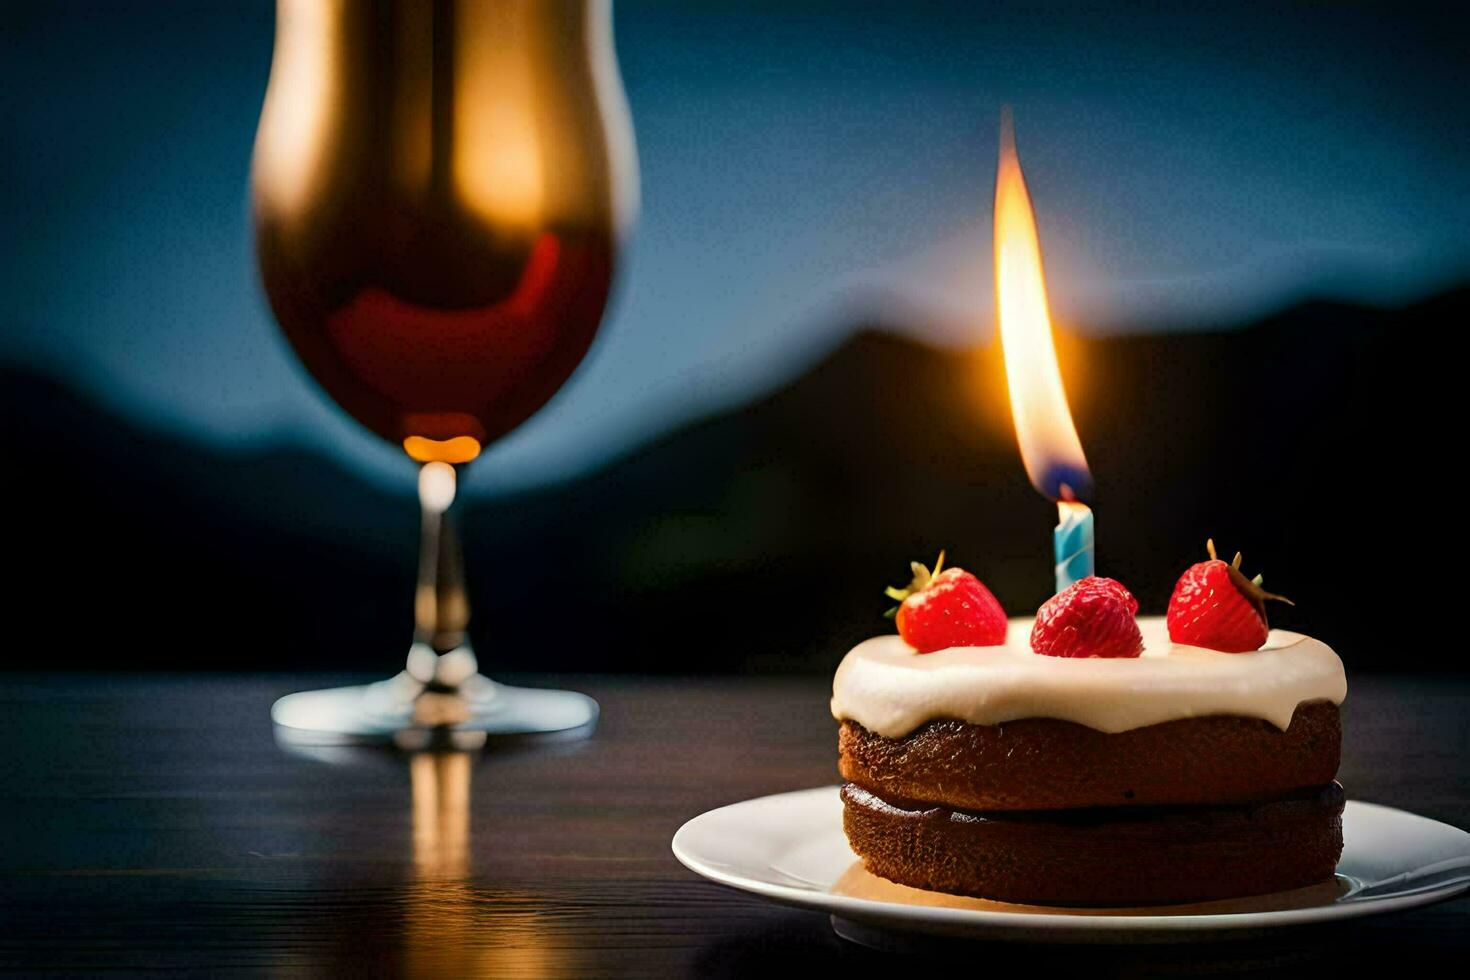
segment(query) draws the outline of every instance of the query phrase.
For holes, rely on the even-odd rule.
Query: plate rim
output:
[[[688,870],[719,884],[789,905],[865,922],[912,922],[955,927],[1056,932],[1219,931],[1300,926],[1416,908],[1447,899],[1470,889],[1470,877],[1426,888],[1304,908],[1269,911],[1196,913],[1177,915],[1130,915],[1084,916],[1046,912],[1020,912],[911,905],[808,890],[754,879],[721,869],[690,852],[687,838],[698,829],[694,825],[734,808],[785,798],[837,795],[841,788],[837,783],[750,798],[710,809],[684,822],[669,842],[675,858]],[[1423,820],[1466,834],[1457,827],[1395,807],[1349,799],[1347,807],[1390,812]]]

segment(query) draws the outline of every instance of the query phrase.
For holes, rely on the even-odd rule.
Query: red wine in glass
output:
[[[259,269],[273,311],[296,356],[339,406],[419,463],[424,528],[414,640],[404,674],[379,685],[293,695],[276,704],[275,720],[290,731],[402,739],[405,732],[476,735],[591,727],[596,706],[578,694],[506,688],[481,676],[465,633],[468,616],[452,523],[457,469],[532,415],[559,390],[586,354],[603,317],[636,191],[631,131],[612,44],[608,0],[453,0],[332,3],[325,0],[278,0],[275,51],[252,164],[252,205]]]

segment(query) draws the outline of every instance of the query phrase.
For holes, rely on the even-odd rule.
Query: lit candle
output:
[[[1001,141],[994,205],[994,255],[997,316],[1015,428],[1028,476],[1036,490],[1059,504],[1059,523],[1054,532],[1055,578],[1058,592],[1094,571],[1094,520],[1086,501],[1091,496],[1092,480],[1067,402],[1056,355],[1035,217],[1016,150],[1009,112],[1002,116]]]

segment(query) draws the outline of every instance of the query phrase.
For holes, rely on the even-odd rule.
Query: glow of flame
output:
[[[1001,143],[994,204],[994,253],[997,314],[1014,423],[1027,474],[1037,491],[1055,500],[1084,500],[1091,495],[1092,480],[1070,412],[1058,365],[1044,280],[1043,265],[1035,217],[1016,149],[1009,112],[1002,117]]]
[[[403,440],[403,446],[407,454],[416,461],[423,463],[466,463],[473,460],[480,454],[482,447],[480,442],[472,436],[460,436],[439,440],[417,435],[410,435]]]
[[[534,227],[545,207],[543,143],[548,139],[536,119],[536,80],[527,37],[535,11],[522,0],[513,3],[465,4],[457,8],[457,28],[464,37],[482,36],[501,39],[497,44],[467,45],[456,52],[455,144],[453,154],[453,170],[458,190],[466,201],[493,221],[512,226]]]
[[[262,202],[291,211],[304,199],[316,183],[325,141],[323,131],[336,94],[332,64],[338,26],[328,8],[310,0],[291,0],[279,4],[274,53],[254,152],[256,181],[269,192],[259,196]]]

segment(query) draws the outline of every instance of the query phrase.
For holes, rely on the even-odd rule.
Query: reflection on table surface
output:
[[[410,975],[553,977],[576,973],[577,950],[566,945],[556,948],[550,943],[548,915],[520,903],[506,903],[506,896],[482,893],[472,884],[471,787],[475,757],[465,752],[415,754],[408,759],[411,788],[413,879],[404,903],[404,971]]]

